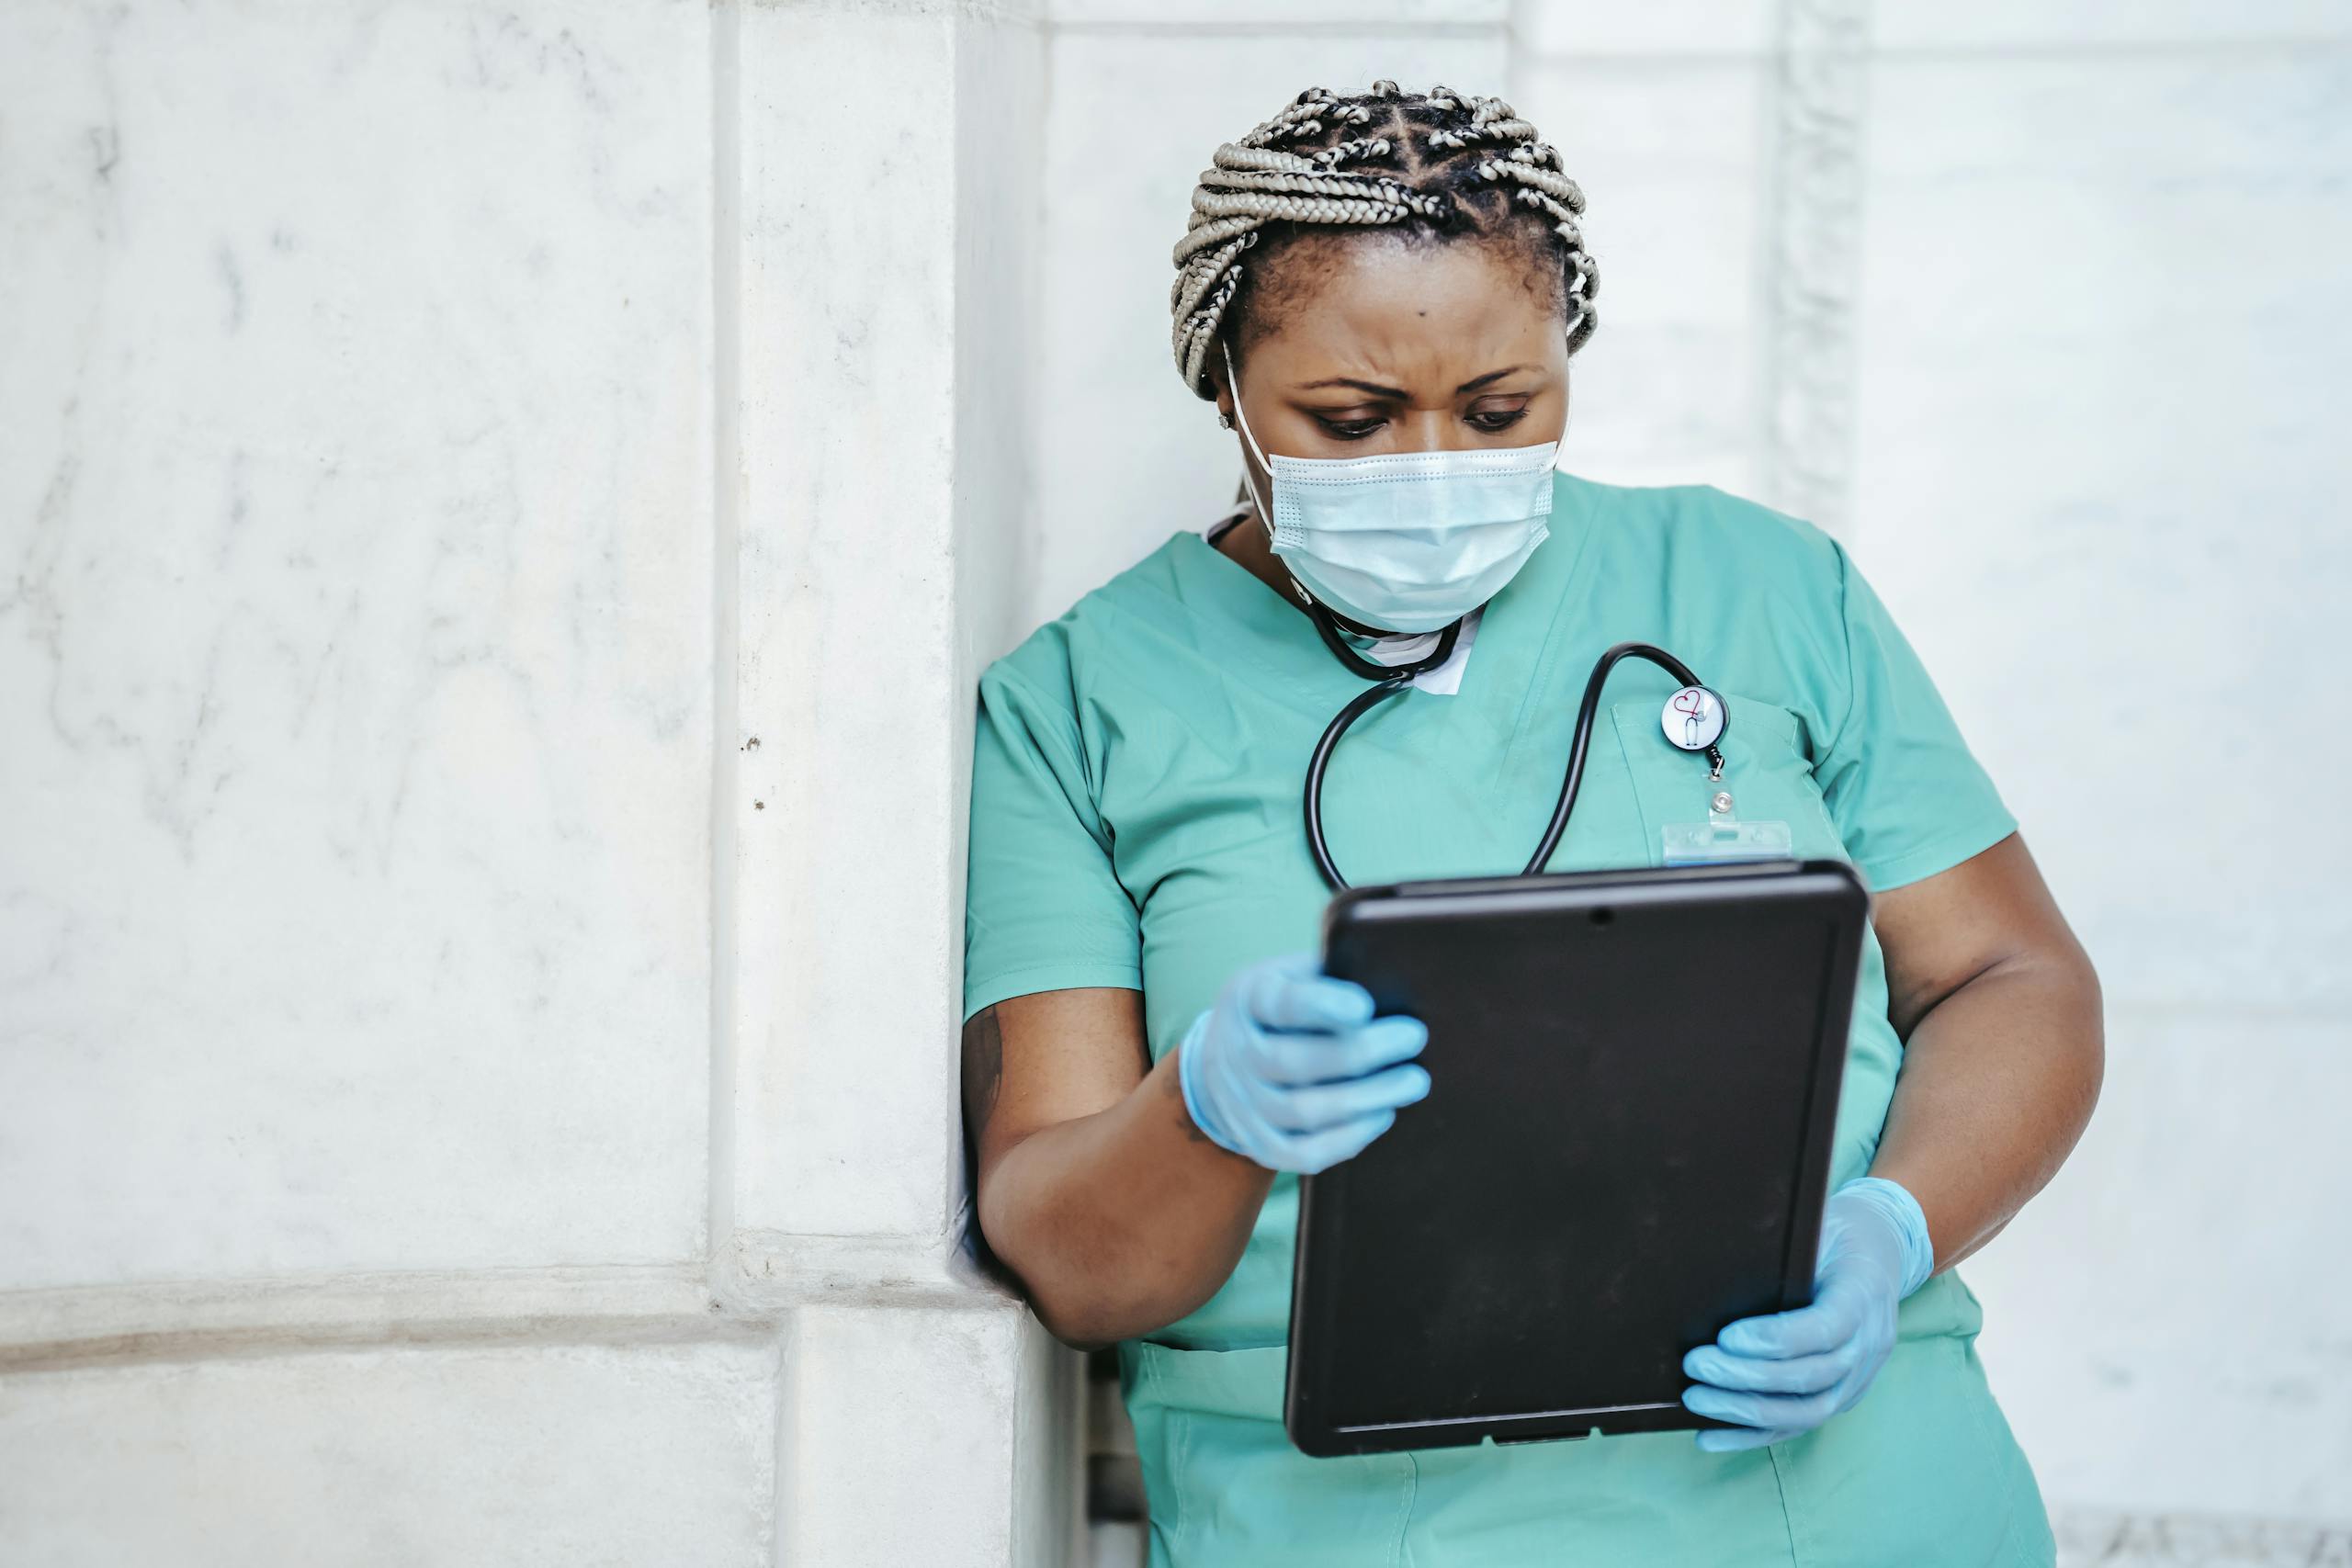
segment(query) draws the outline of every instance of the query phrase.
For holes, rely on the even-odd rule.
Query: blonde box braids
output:
[[[1178,272],[1170,294],[1174,360],[1188,387],[1204,400],[1216,397],[1205,369],[1244,275],[1242,257],[1274,224],[1332,228],[1417,223],[1438,234],[1498,233],[1520,208],[1547,222],[1549,240],[1563,266],[1568,354],[1579,349],[1594,330],[1598,269],[1584,245],[1578,218],[1586,207],[1583,193],[1564,172],[1560,154],[1502,99],[1459,94],[1437,85],[1417,97],[1383,79],[1364,94],[1344,98],[1312,87],[1238,142],[1221,145],[1193,193],[1187,232],[1172,251]]]

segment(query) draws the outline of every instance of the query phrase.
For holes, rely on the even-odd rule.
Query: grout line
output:
[[[584,1313],[562,1316],[411,1318],[390,1322],[334,1323],[265,1329],[189,1329],[78,1337],[0,1349],[0,1381],[68,1372],[143,1366],[182,1366],[271,1361],[303,1356],[342,1354],[368,1350],[447,1350],[761,1343],[778,1334],[778,1315],[681,1314],[667,1315]]]
[[[1042,0],[709,0],[713,10],[746,8],[794,13],[799,19],[854,17],[860,19],[899,20],[941,20],[952,26],[969,20],[986,25],[1042,28],[1046,20]]]
[[[2299,1568],[2352,1561],[2352,1511],[2327,1524],[2312,1517],[2182,1507],[2120,1507],[2081,1503],[2061,1497],[2051,1500],[2047,1510],[2057,1539],[2060,1568],[2089,1568],[2093,1564],[2111,1564],[2118,1568]]]
[[[2200,63],[2245,63],[2328,52],[2352,52],[2352,33],[2301,36],[2281,35],[2214,39],[2027,40],[1915,45],[1871,43],[1856,52],[1863,62],[1904,67],[1943,64],[2145,63],[2191,60]],[[1588,51],[1529,51],[1512,63],[1514,72],[1577,70],[1586,67],[1661,71],[1770,67],[1780,56],[1777,45],[1701,49],[1609,48]],[[1189,27],[1171,25],[1169,30],[1196,35],[1240,30],[1202,24]],[[1107,23],[1086,31],[1142,33],[1144,28]],[[1332,28],[1342,36],[1359,36],[1361,28]],[[1081,30],[1058,24],[1052,30]],[[1455,30],[1476,31],[1455,23]]]
[[[2191,60],[2200,62],[2240,62],[2284,55],[2299,58],[2317,51],[2352,51],[2352,32],[2335,34],[2267,35],[2206,39],[2189,38],[2101,40],[1994,40],[1952,44],[1873,45],[1865,51],[1868,60],[1895,64],[1981,63],[2139,62]]]
[[[712,717],[709,889],[710,991],[705,1253],[708,1269],[718,1270],[735,1223],[736,1089],[738,1086],[736,810],[740,794],[740,551],[742,478],[741,417],[741,9],[735,0],[717,0],[710,12],[712,136],[711,395],[713,572],[712,577]]]
[[[1498,22],[1455,22],[1358,21],[1353,22],[1180,20],[1162,21],[1048,20],[1042,25],[1048,37],[1064,36],[1150,39],[1442,39],[1490,38],[1502,24]]]
[[[1868,118],[1869,0],[1780,0],[1777,49],[1769,96],[1772,104],[1771,151],[1767,174],[1764,342],[1765,498],[1769,503],[1851,543],[1848,524],[1856,463],[1854,415],[1859,359],[1854,337],[1860,290]]]
[[[1747,378],[1749,405],[1747,451],[1757,499],[1772,501],[1767,491],[1775,468],[1774,403],[1779,355],[1774,332],[1778,220],[1786,179],[1778,152],[1782,96],[1788,89],[1772,53],[1727,57],[1709,62],[1715,65],[1733,60],[1761,73],[1752,112],[1751,132],[1755,154],[1754,205],[1748,227],[1747,281],[1750,335],[1754,350]]]
[[[689,1258],[672,1264],[577,1265],[143,1281],[0,1292],[0,1377],[95,1365],[264,1358],[326,1349],[443,1345],[701,1341],[769,1333],[806,1304],[993,1313],[1017,1303],[1009,1285],[954,1250],[898,1236],[826,1237],[754,1234],[757,1270],[715,1281],[705,1261]]]
[[[670,1265],[560,1266],[467,1270],[427,1270],[57,1287],[0,1293],[0,1371],[13,1372],[91,1364],[245,1357],[369,1345],[506,1342],[539,1334],[605,1340],[731,1333],[695,1262]]]

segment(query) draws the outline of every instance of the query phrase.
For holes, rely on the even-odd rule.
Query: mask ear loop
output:
[[[1463,623],[1459,619],[1444,627],[1435,649],[1422,659],[1401,665],[1386,665],[1366,659],[1347,644],[1329,610],[1283,563],[1295,594],[1329,649],[1351,671],[1385,688],[1384,692],[1400,690],[1417,676],[1441,667],[1451,658]],[[1271,464],[1248,425],[1228,344],[1220,339],[1237,423],[1253,455],[1271,476]],[[1271,543],[1272,532],[1271,511],[1260,495],[1254,476],[1245,464],[1244,482]],[[1344,722],[1336,722],[1332,740],[1361,710],[1349,712]]]
[[[1271,465],[1249,427],[1228,344],[1220,337],[1220,346],[1227,374],[1227,388],[1233,400],[1235,420],[1258,464],[1271,475]],[[1254,506],[1258,509],[1261,524],[1271,536],[1272,526],[1271,511],[1259,492],[1254,472],[1245,465],[1244,480]]]

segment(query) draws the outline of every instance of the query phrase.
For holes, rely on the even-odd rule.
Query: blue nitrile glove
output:
[[[1186,1108],[1200,1131],[1217,1145],[1275,1171],[1315,1173],[1353,1156],[1393,1123],[1397,1108],[1421,1099],[1430,1089],[1427,1070],[1408,1061],[1427,1043],[1426,1025],[1403,1014],[1374,1019],[1374,1000],[1361,985],[1324,976],[1314,953],[1299,953],[1252,964],[1237,972],[1191,1027],[1180,1047],[1179,1075]]]
[[[1933,1251],[1923,1213],[1908,1190],[1888,1179],[1866,1177],[1848,1182],[1832,1194],[1826,1206],[1813,1303],[1802,1309],[1737,1320],[1724,1327],[1714,1344],[1693,1348],[1684,1359],[1683,1371],[1698,1382],[1683,1393],[1683,1404],[1691,1411],[1749,1429],[1704,1428],[1697,1434],[1698,1446],[1712,1452],[1750,1449],[1794,1437],[1849,1408],[1862,1397],[1889,1356],[1894,1343],[1897,1304],[1923,1284],[1933,1269]]]

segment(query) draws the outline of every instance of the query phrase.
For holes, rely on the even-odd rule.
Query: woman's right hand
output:
[[[1236,973],[1189,1030],[1180,1047],[1179,1074],[1185,1107],[1196,1127],[1213,1142],[1271,1170],[1301,1173],[1317,1172],[1355,1156],[1392,1124],[1398,1108],[1422,1099],[1430,1088],[1428,1071],[1410,1061],[1427,1043],[1427,1028],[1419,1020],[1399,1014],[1375,1018],[1374,998],[1361,985],[1323,975],[1314,953],[1300,953],[1255,963]]]

